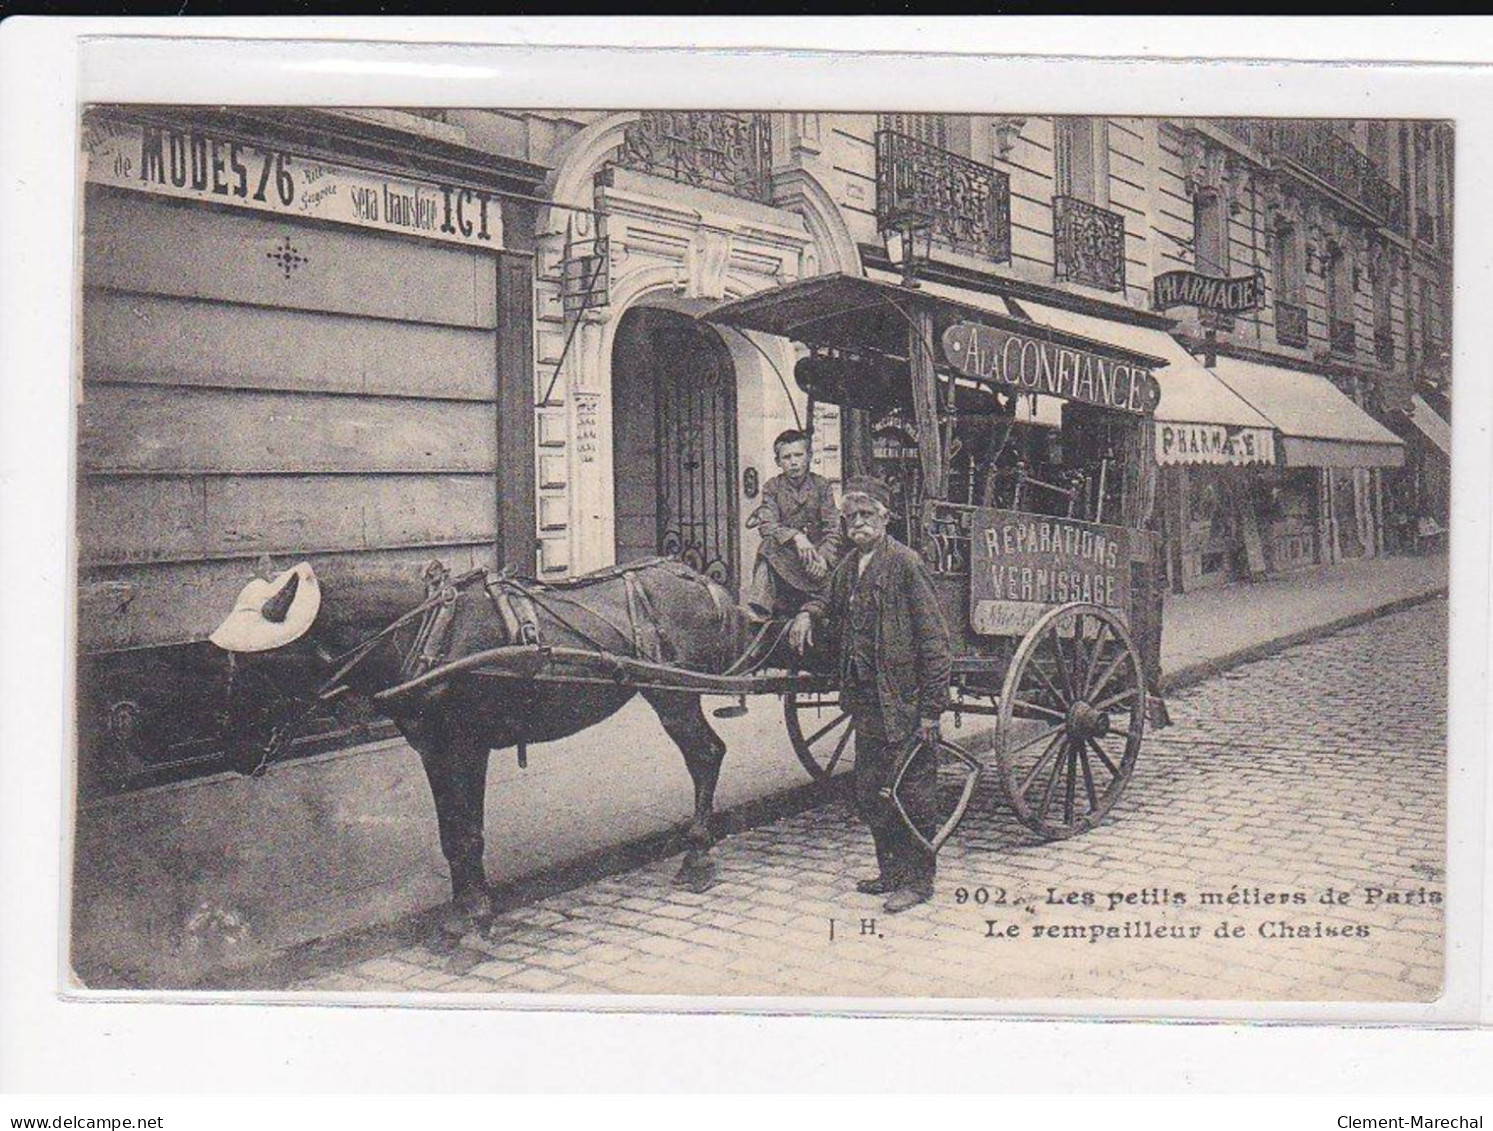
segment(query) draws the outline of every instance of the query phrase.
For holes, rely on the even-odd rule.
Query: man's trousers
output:
[[[872,832],[881,874],[897,886],[931,891],[937,860],[913,837],[889,796],[898,760],[912,738],[898,744],[890,742],[885,731],[874,685],[854,684],[845,689],[845,704],[855,727],[855,769],[854,792],[858,812]],[[937,828],[936,805],[937,758],[926,750],[918,755],[904,776],[899,795],[904,808],[926,838]]]

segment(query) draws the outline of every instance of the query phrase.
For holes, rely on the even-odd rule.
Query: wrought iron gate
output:
[[[651,353],[657,364],[655,371],[657,416],[657,493],[658,547],[663,554],[677,558],[737,593],[738,533],[736,487],[738,472],[735,373],[729,357],[721,346],[696,327],[663,325],[656,327]]]

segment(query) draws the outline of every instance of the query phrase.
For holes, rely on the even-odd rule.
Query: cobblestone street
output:
[[[897,917],[884,915],[879,898],[854,893],[854,879],[875,871],[870,839],[845,803],[838,802],[724,839],[715,850],[719,882],[703,895],[672,887],[677,858],[566,891],[503,915],[480,937],[408,947],[320,972],[287,988],[305,991],[696,994],[870,996],[1088,997],[1315,1000],[1430,1000],[1441,987],[1445,791],[1445,601],[1439,599],[1235,669],[1168,699],[1174,726],[1148,734],[1129,788],[1103,826],[1071,841],[1041,843],[1008,815],[988,774],[969,816],[942,853],[935,901]]]

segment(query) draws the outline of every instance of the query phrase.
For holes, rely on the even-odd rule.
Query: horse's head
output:
[[[268,558],[261,558],[257,575],[243,587],[225,619],[209,634],[209,640],[229,654],[232,665],[226,714],[234,722],[230,729],[245,748],[241,753],[247,769],[261,766],[266,741],[270,748],[299,727],[318,701],[332,697],[345,684],[367,693],[389,682],[396,658],[389,649],[378,648],[349,680],[336,675],[362,642],[378,637],[378,630],[421,601],[425,586],[419,571],[380,563],[348,563],[331,557],[320,562],[321,574],[306,561],[277,573]]]
[[[303,637],[313,625],[321,608],[322,596],[319,581],[309,562],[302,562],[268,580],[256,576],[241,590],[231,612],[209,636],[209,641],[231,653],[258,653],[282,648]]]

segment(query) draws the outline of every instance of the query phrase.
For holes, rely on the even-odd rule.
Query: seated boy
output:
[[[843,553],[845,546],[832,489],[827,479],[810,471],[811,441],[803,431],[791,429],[780,434],[774,441],[775,461],[782,472],[765,483],[760,504],[747,523],[757,527],[761,538],[748,596],[748,609],[755,620],[764,620],[796,613],[808,594],[818,592],[828,574]]]

